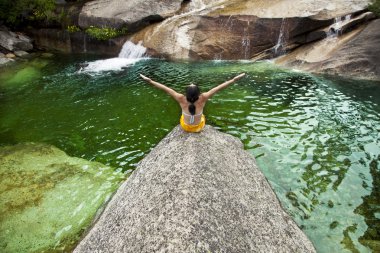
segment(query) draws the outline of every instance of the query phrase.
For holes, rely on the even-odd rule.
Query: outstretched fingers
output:
[[[151,79],[147,77],[140,73],[141,74],[139,74],[142,79],[146,81],[152,80]]]
[[[245,73],[243,73],[239,75],[235,77],[234,78],[235,82],[236,81],[240,79],[245,76]]]

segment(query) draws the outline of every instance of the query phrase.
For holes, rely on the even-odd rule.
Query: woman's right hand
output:
[[[233,78],[234,81],[236,81],[240,79],[245,76],[245,73],[243,73]]]

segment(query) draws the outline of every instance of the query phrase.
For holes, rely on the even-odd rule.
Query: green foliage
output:
[[[68,25],[66,30],[71,33],[78,32],[82,30],[77,26],[73,25]]]
[[[92,26],[88,27],[85,32],[92,37],[99,40],[106,40],[114,38],[121,35],[126,34],[127,30],[126,28],[118,29],[105,27],[101,28]]]
[[[380,16],[380,0],[374,0],[368,7],[369,10],[374,13],[378,16]]]
[[[11,25],[19,24],[22,20],[28,19],[26,20],[41,20],[48,19],[52,17],[55,6],[55,0],[0,0],[0,19]]]

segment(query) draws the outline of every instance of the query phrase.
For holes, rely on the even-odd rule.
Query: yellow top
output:
[[[200,123],[196,125],[190,125],[185,123],[184,120],[184,116],[183,113],[180,119],[180,124],[185,131],[188,132],[199,132],[204,128],[205,124],[205,116],[202,114]]]

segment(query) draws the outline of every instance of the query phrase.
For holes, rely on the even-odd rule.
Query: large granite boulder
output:
[[[110,27],[119,28],[126,25],[130,31],[134,30],[151,22],[155,22],[160,21],[168,17],[173,15],[180,10],[182,1],[180,0],[165,0],[161,1],[147,0],[97,0],[88,2],[84,5],[80,14],[79,15],[79,24],[82,28],[86,28],[90,26],[103,27]]]
[[[143,41],[144,46],[148,48],[152,55],[162,56],[172,59],[251,59],[266,50],[268,50],[266,58],[270,58],[276,54],[275,47],[279,40],[281,32],[284,39],[290,45],[294,38],[311,30],[315,30],[321,27],[331,25],[334,20],[317,20],[306,17],[280,18],[260,18],[256,16],[249,15],[221,16],[192,15],[167,20],[160,24],[146,28],[132,37],[133,42]]]
[[[260,172],[253,157],[243,149],[243,145],[237,138],[222,133],[207,125],[202,133],[196,134],[186,133],[178,126],[151,151],[139,164],[135,171],[116,193],[97,222],[73,252],[315,252],[313,245],[281,206],[264,175]]]
[[[372,79],[380,80],[380,20],[378,19],[370,23],[340,37],[330,37],[320,41],[299,48],[293,52],[276,60],[276,63],[285,66],[308,71],[320,73],[337,74],[355,78]]]

